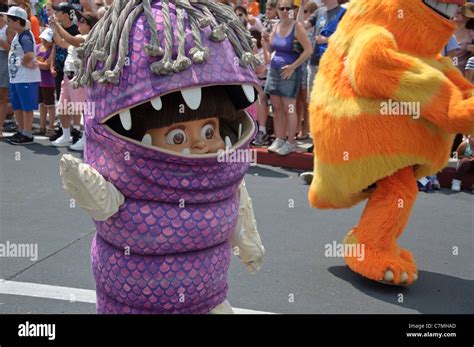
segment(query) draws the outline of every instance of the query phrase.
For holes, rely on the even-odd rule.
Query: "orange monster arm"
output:
[[[468,96],[470,89],[454,71],[447,69],[448,75],[413,56],[399,52],[396,41],[391,33],[384,28],[374,25],[367,25],[355,33],[353,41],[347,55],[346,67],[349,79],[356,93],[363,97],[385,99],[402,102],[416,102],[420,104],[422,118],[423,118],[443,129],[449,133],[474,133],[474,98],[463,99]]]

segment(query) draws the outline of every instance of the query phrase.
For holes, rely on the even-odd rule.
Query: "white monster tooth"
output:
[[[155,110],[160,111],[162,108],[162,102],[160,97],[157,97],[150,101],[150,102]]]
[[[132,122],[130,110],[126,110],[121,112],[120,112],[119,116],[123,127],[125,130],[130,130],[132,127]]]
[[[239,123],[238,136],[239,141],[242,135],[242,125],[243,124]]]
[[[152,138],[150,134],[146,134],[143,138],[141,142],[146,145],[152,146]]]
[[[190,155],[190,151],[189,148],[184,148],[182,152],[183,155]]]
[[[202,93],[201,88],[195,88],[191,89],[181,90],[181,94],[182,94],[184,100],[189,108],[193,110],[197,110],[200,106],[202,97]]]
[[[229,137],[227,135],[225,138],[225,143],[226,149],[230,149],[232,147],[232,143]]]
[[[255,94],[253,86],[249,85],[242,85],[242,88],[249,102],[253,103],[255,100]]]

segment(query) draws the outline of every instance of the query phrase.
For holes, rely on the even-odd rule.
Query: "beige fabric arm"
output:
[[[60,159],[60,174],[63,183],[63,187],[70,196],[77,202],[79,206],[93,218],[98,221],[105,221],[116,213],[124,202],[124,196],[109,182],[102,176],[94,168],[71,155],[67,154]]]
[[[254,274],[260,270],[265,250],[262,244],[260,236],[257,229],[257,225],[254,214],[251,199],[246,188],[245,181],[242,181],[240,188],[240,202],[239,217],[235,228],[231,236],[231,245],[235,254],[239,256],[239,257],[246,267],[247,271]]]

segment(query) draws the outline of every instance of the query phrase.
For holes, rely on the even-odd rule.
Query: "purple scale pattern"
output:
[[[144,52],[143,47],[150,42],[150,33],[144,14],[140,14],[132,27],[130,34],[129,53],[129,63],[122,70],[119,85],[95,83],[93,87],[88,89],[88,101],[92,103],[94,110],[93,115],[100,123],[109,116],[143,103],[152,99],[172,92],[190,88],[218,85],[238,85],[247,84],[259,86],[259,82],[251,66],[241,67],[238,63],[238,58],[229,40],[221,42],[214,42],[210,40],[211,27],[203,28],[201,34],[203,46],[210,48],[210,56],[206,63],[201,64],[193,63],[191,67],[181,72],[166,76],[153,74],[149,66],[160,58],[150,57]],[[160,1],[153,1],[152,10],[158,28],[161,47],[165,46],[161,5]],[[176,38],[178,35],[174,4],[170,2],[171,21],[174,32],[173,49],[173,60],[177,55],[177,42]],[[194,45],[190,25],[185,18],[186,38],[185,50],[186,55]]]
[[[236,224],[239,211],[238,187],[248,167],[249,163],[219,163],[218,158],[186,158],[144,147],[139,144],[115,135],[109,129],[90,118],[85,124],[88,136],[85,151],[85,162],[93,167],[122,192],[126,200],[117,213],[104,222],[95,222],[97,231],[92,248],[92,266],[97,288],[97,309],[99,313],[206,313],[225,300],[227,289],[227,272],[230,260],[229,237]],[[248,149],[250,139],[239,148]]]
[[[127,199],[126,204],[122,205],[119,212],[104,222],[96,222],[97,231],[103,239],[118,249],[129,249],[133,253],[148,255],[162,255],[193,251],[205,249],[227,241],[235,226],[239,211],[239,200],[237,194],[235,196],[218,204],[212,204],[207,207],[203,207],[199,205],[190,205],[181,209],[174,204],[159,203]]]
[[[179,90],[216,85],[260,85],[252,67],[244,68],[235,63],[239,61],[229,40],[218,43],[209,40],[211,28],[203,28],[201,35],[204,46],[212,49],[207,63],[193,65],[185,71],[167,76],[156,76],[148,66],[159,58],[145,55],[143,48],[150,40],[150,32],[143,13],[134,22],[130,35],[129,64],[124,67],[118,85],[95,83],[88,91],[88,102],[92,102],[92,111],[89,107],[84,121],[87,140],[84,154],[85,162],[93,167],[125,196],[125,201],[116,214],[104,222],[96,222],[97,233],[94,239],[91,252],[92,266],[97,288],[97,313],[206,313],[225,300],[227,291],[227,273],[230,261],[229,237],[236,224],[239,210],[238,188],[248,168],[249,163],[219,163],[217,158],[187,158],[151,149],[111,132],[102,122],[111,116],[157,97]],[[158,25],[160,43],[164,47],[161,6],[159,1],[153,0],[153,15]],[[193,45],[190,27],[186,19],[186,54]],[[177,30],[174,4],[170,3],[172,25],[176,38]],[[177,40],[173,39],[174,58],[177,52]],[[249,140],[238,149],[249,149]]]
[[[191,252],[163,257],[136,255],[132,254],[127,255],[123,252],[112,247],[97,234],[92,243],[92,264],[97,290],[97,312],[105,314],[166,313],[202,314],[207,313],[225,300],[228,288],[226,279],[231,255],[229,243],[223,243],[204,252]]]

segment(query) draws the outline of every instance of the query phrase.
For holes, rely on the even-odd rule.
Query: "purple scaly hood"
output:
[[[113,6],[94,28],[80,54],[85,58],[74,83],[88,86],[88,102],[93,106],[85,118],[86,137],[85,162],[91,165],[125,196],[125,202],[116,214],[104,222],[96,222],[97,233],[92,246],[92,266],[97,287],[97,308],[99,313],[207,313],[225,300],[227,291],[227,272],[230,260],[229,237],[236,224],[239,211],[238,188],[248,167],[248,162],[221,162],[216,154],[188,156],[149,146],[118,134],[104,122],[118,116],[125,131],[134,125],[130,110],[135,106],[149,102],[160,111],[162,95],[179,92],[189,108],[196,109],[201,103],[201,88],[218,85],[224,87],[236,109],[244,109],[256,100],[256,88],[259,83],[251,66],[257,62],[251,50],[252,42],[248,32],[244,29],[230,7],[209,1],[169,1],[115,0]],[[230,126],[233,136],[233,149],[246,150],[255,133],[255,125],[247,113],[242,112],[243,116]]]

